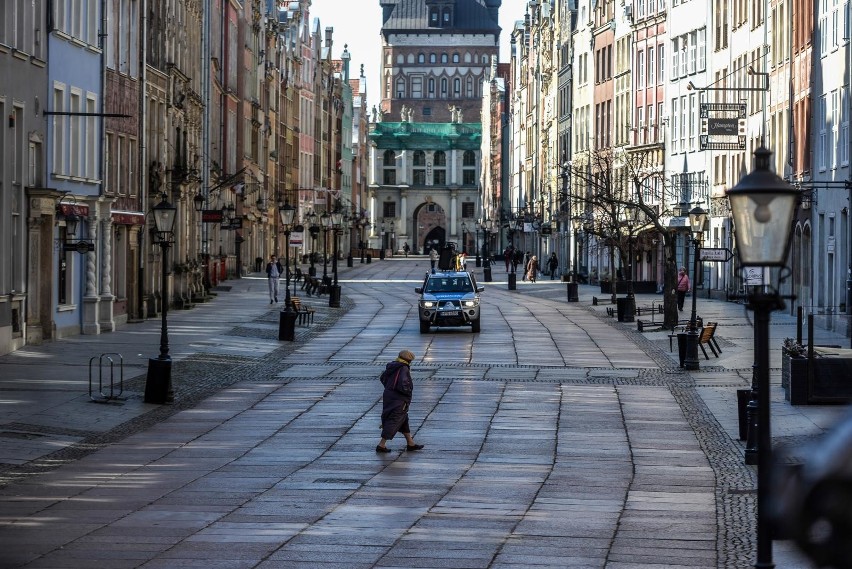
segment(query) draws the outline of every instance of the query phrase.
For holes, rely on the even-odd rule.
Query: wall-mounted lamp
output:
[[[204,208],[205,199],[203,195],[199,192],[193,199],[193,205],[196,212],[201,212]]]

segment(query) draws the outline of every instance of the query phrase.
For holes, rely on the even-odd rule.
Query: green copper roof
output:
[[[371,124],[369,137],[379,149],[403,149],[444,150],[453,148],[469,150],[476,150],[480,149],[482,128],[481,123],[428,123],[406,122],[382,122]]]

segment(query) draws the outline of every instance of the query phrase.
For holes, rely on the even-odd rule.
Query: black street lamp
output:
[[[465,252],[467,247],[467,225],[464,221],[461,224],[462,237],[461,250],[460,252]]]
[[[475,267],[482,267],[482,261],[480,253],[479,238],[481,232],[483,228],[481,221],[477,220],[475,224]]]
[[[309,276],[314,277],[316,276],[315,258],[316,254],[316,240],[320,230],[320,228],[317,222],[318,217],[315,212],[312,212],[307,215],[309,227],[309,233],[311,237],[311,249],[309,257],[310,263],[309,272]]]
[[[787,260],[793,220],[800,192],[770,170],[770,151],[762,146],[755,151],[755,170],[740,180],[738,184],[726,192],[729,199],[734,223],[737,254],[742,267],[760,267],[766,275],[765,267],[784,267]],[[754,311],[755,384],[752,395],[758,406],[757,421],[752,427],[757,430],[758,450],[757,505],[757,547],[755,568],[773,568],[770,518],[770,493],[771,443],[769,381],[769,325],[771,311],[784,309],[785,303],[778,290],[765,281],[762,286],[753,287],[747,296],[747,307]]]
[[[169,354],[168,327],[167,315],[169,302],[168,285],[168,251],[174,239],[174,225],[177,211],[176,207],[169,203],[164,192],[161,201],[151,209],[155,227],[155,243],[159,244],[162,250],[161,261],[161,288],[162,300],[160,344],[160,352],[158,358],[150,358],[146,382],[144,401],[148,403],[166,403],[170,404],[174,402],[174,394],[171,375],[171,358]]]
[[[687,327],[686,346],[684,365],[687,370],[699,370],[700,364],[698,357],[698,349],[699,331],[697,321],[697,292],[696,287],[698,282],[699,262],[699,255],[704,228],[707,218],[707,212],[699,206],[695,206],[689,213],[690,226],[693,236],[692,240],[693,248],[693,265],[691,293],[692,297],[691,317]]]
[[[320,216],[320,225],[323,231],[323,276],[322,281],[323,285],[328,286],[330,283],[327,270],[328,266],[328,232],[331,227],[331,217],[327,211]]]
[[[574,218],[570,221],[573,232],[573,263],[570,269],[570,281],[566,286],[568,302],[579,302],[578,279],[578,262],[579,250],[578,243],[579,231],[582,221],[578,218]]]
[[[482,227],[483,231],[483,260],[484,264],[483,273],[483,278],[485,282],[491,282],[492,278],[492,272],[490,252],[490,243],[493,226],[493,220],[489,219],[486,219]]]
[[[359,233],[360,247],[360,262],[362,265],[365,261],[365,250],[366,246],[365,235],[365,230],[369,223],[366,216],[362,215],[359,219],[359,223],[358,224],[360,229]]]
[[[633,285],[633,274],[634,260],[633,256],[634,236],[633,232],[638,222],[639,209],[637,205],[633,204],[628,204],[624,206],[625,221],[628,231],[628,254],[629,260],[627,280],[627,300],[623,315],[623,321],[628,322],[633,322],[635,313],[635,299]]]
[[[342,232],[342,221],[344,216],[341,210],[337,207],[330,217],[333,234],[333,257],[332,264],[333,282],[329,289],[329,307],[340,307],[341,288],[338,283],[338,267],[339,245],[339,237]]]
[[[295,213],[295,208],[289,202],[285,202],[279,209],[280,222],[285,236],[285,295],[284,310],[281,311],[279,321],[279,341],[294,341],[295,337],[295,321],[297,317],[297,313],[293,310],[291,297],[289,288],[290,278],[289,256],[290,248],[290,235],[293,228]]]

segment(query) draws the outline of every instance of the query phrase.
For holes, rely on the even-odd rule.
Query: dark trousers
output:
[[[677,299],[678,311],[682,311],[684,306],[685,300],[686,295],[687,291],[683,291],[679,290],[677,292]]]

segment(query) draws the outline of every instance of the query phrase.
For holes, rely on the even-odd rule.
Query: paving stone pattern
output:
[[[393,277],[412,280],[403,286],[385,286],[357,277],[367,269],[358,266],[344,287],[343,309],[332,311],[318,302],[316,324],[298,330],[297,343],[276,343],[278,311],[265,311],[231,328],[224,337],[195,341],[200,351],[175,362],[176,405],[154,407],[106,432],[68,427],[63,433],[75,440],[60,450],[0,471],[0,567],[257,567],[385,567],[523,568],[532,567],[748,567],[754,550],[754,470],[742,464],[742,448],[697,389],[743,387],[750,371],[707,365],[699,375],[680,371],[661,338],[632,333],[588,305],[568,305],[539,292],[522,298],[489,286],[481,334],[449,330],[419,335],[413,289],[421,269],[399,264]],[[380,371],[403,347],[414,351],[415,396],[411,411],[413,431],[426,450],[406,453],[402,437],[390,442],[391,454],[375,455],[381,409]],[[140,404],[144,375],[127,381],[128,405]],[[40,431],[38,423],[3,424],[9,432]]]

